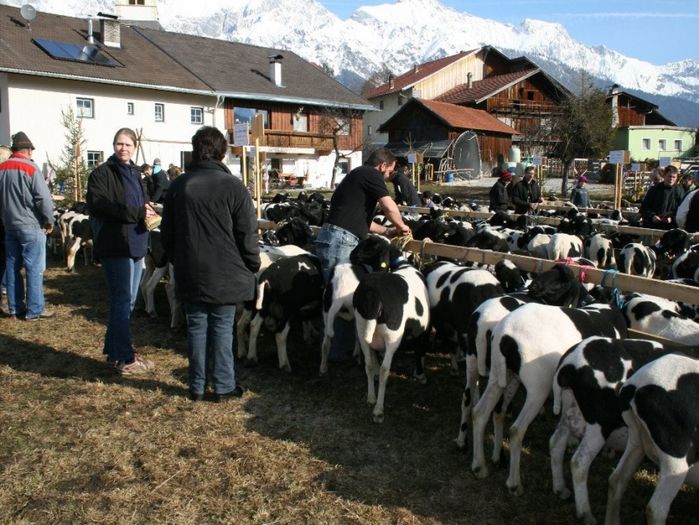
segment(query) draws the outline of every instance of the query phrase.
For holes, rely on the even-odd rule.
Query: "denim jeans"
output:
[[[187,339],[189,363],[189,391],[194,394],[204,394],[207,384],[207,371],[211,369],[213,389],[216,394],[226,394],[232,392],[236,387],[234,364],[234,340],[233,335],[235,312],[235,305],[218,305],[196,302],[185,302],[184,307],[187,319]]]
[[[44,311],[43,276],[46,266],[46,236],[42,229],[27,229],[25,230],[9,230],[5,232],[6,270],[6,280],[9,314],[13,315],[25,312],[28,318],[39,317]],[[26,274],[26,304],[25,301],[25,284],[20,271],[24,264]]]
[[[328,283],[334,267],[339,263],[348,262],[350,258],[350,254],[359,242],[359,238],[350,232],[340,227],[326,223],[322,228],[316,239],[315,244],[316,254],[319,258],[321,262],[321,271],[324,283]]]
[[[133,360],[134,354],[129,325],[130,317],[135,305],[143,269],[142,259],[133,259],[129,257],[103,257],[101,261],[105,276],[110,299],[109,318],[105,339],[103,353],[107,355],[110,361],[129,362]]]

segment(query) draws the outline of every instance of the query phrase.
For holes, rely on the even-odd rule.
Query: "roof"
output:
[[[436,100],[453,104],[478,103],[515,84],[540,72],[541,70],[537,68],[492,76],[478,81],[474,81],[469,89],[466,83],[457,86],[437,97]]]
[[[519,135],[519,132],[483,110],[460,106],[453,104],[431,100],[426,100],[413,98],[386,122],[379,129],[380,132],[385,132],[390,123],[399,115],[410,110],[416,104],[425,108],[448,126],[456,129],[486,131],[510,135]]]
[[[144,28],[133,28],[140,34],[176,59],[179,64],[206,82],[216,93],[230,97],[273,100],[280,102],[291,102],[352,108],[363,110],[375,109],[370,103],[341,84],[319,68],[290,51],[263,47],[209,38]],[[270,78],[269,56],[282,55],[282,84],[286,87],[279,87]]]
[[[419,81],[424,79],[458,60],[479,50],[480,48],[468,51],[462,51],[456,54],[445,57],[421,64],[405,73],[393,79],[393,88],[388,82],[365,92],[364,96],[369,99],[401,91],[412,86]]]
[[[0,71],[5,72],[54,77],[105,83],[137,85],[142,87],[212,94],[211,89],[205,82],[183,69],[164,52],[146,42],[142,36],[128,26],[121,25],[121,48],[106,47],[96,43],[99,50],[117,61],[124,67],[109,67],[54,59],[33,43],[32,38],[41,38],[71,43],[83,46],[87,44],[87,20],[39,12],[31,24],[31,31],[26,28],[17,8],[0,5]],[[99,24],[95,24],[95,32],[99,32]]]

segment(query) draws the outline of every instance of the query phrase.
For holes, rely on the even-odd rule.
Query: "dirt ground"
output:
[[[136,348],[157,364],[151,375],[123,379],[111,371],[100,353],[108,308],[101,269],[80,264],[72,275],[65,272],[59,259],[52,259],[45,280],[48,302],[55,307],[57,318],[31,323],[0,318],[0,522],[10,524],[97,523],[362,524],[577,524],[572,501],[561,501],[552,494],[547,442],[556,422],[549,409],[535,421],[526,438],[522,466],[526,495],[514,498],[505,489],[506,468],[497,466],[486,480],[476,480],[470,472],[470,452],[459,451],[453,442],[458,429],[463,378],[449,375],[447,355],[432,351],[427,356],[428,385],[420,385],[411,378],[412,351],[399,350],[387,388],[385,423],[374,425],[366,398],[366,377],[362,366],[331,366],[328,377],[318,377],[319,345],[306,346],[293,330],[290,346],[291,375],[277,369],[273,338],[263,335],[258,367],[248,368],[237,362],[238,379],[248,390],[244,398],[225,404],[193,403],[186,398],[187,357],[185,333],[167,328],[165,291],[158,289],[156,299],[161,318],[152,320],[139,313],[132,322]],[[652,489],[652,475],[644,470],[633,481],[623,505],[623,523],[640,523]],[[598,519],[603,519],[606,481],[616,461],[599,457],[591,469],[590,488],[593,510]],[[699,499],[693,489],[686,489],[675,499],[669,523],[691,523],[699,513]]]

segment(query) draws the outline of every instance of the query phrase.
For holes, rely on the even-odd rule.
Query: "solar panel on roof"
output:
[[[54,59],[78,62],[98,65],[112,67],[121,66],[121,64],[104,53],[99,50],[96,46],[91,45],[81,46],[77,44],[57,41],[40,38],[32,38],[33,42],[45,52]]]

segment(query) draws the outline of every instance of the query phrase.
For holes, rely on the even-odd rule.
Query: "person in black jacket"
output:
[[[185,173],[174,180],[170,186],[164,208],[161,229],[163,245],[169,260],[173,261],[176,278],[175,293],[184,306],[187,317],[187,337],[189,364],[189,397],[196,402],[203,399],[207,384],[207,370],[211,370],[212,384],[218,402],[243,395],[243,387],[236,382],[234,366],[234,341],[233,334],[236,303],[253,300],[254,296],[255,274],[261,265],[256,231],[257,223],[252,200],[242,182],[231,174],[227,167],[221,162],[227,151],[226,139],[218,129],[204,126],[192,138],[192,162]]]
[[[641,204],[640,211],[644,227],[660,229],[669,229],[675,227],[674,217],[682,197],[676,185],[678,174],[678,169],[672,165],[668,165],[663,169],[663,182],[650,187]]]
[[[535,166],[528,166],[525,170],[523,179],[512,188],[512,201],[514,205],[516,214],[523,214],[528,213],[537,209],[539,204],[543,201],[541,197],[541,192],[538,184],[534,178]]]
[[[152,177],[152,191],[151,200],[155,203],[164,203],[170,183],[170,179],[166,171],[163,170],[161,166],[161,160],[158,158],[154,159]]]
[[[132,344],[129,322],[138,293],[143,266],[142,261],[148,249],[148,235],[144,219],[157,214],[148,203],[145,186],[140,176],[140,170],[131,160],[137,144],[136,134],[130,128],[121,128],[115,135],[113,143],[114,153],[107,161],[93,170],[88,179],[87,202],[93,236],[95,256],[100,259],[105,274],[110,300],[109,320],[103,349],[108,361],[124,376],[151,370],[153,363],[135,353]]]
[[[403,169],[397,169],[391,180],[394,186],[395,200],[398,205],[409,206],[420,206],[421,203],[420,198],[414,185]]]
[[[498,180],[491,188],[489,194],[490,202],[489,209],[492,211],[502,211],[506,213],[509,202],[508,185],[510,185],[512,178],[512,173],[506,170],[502,170]]]

